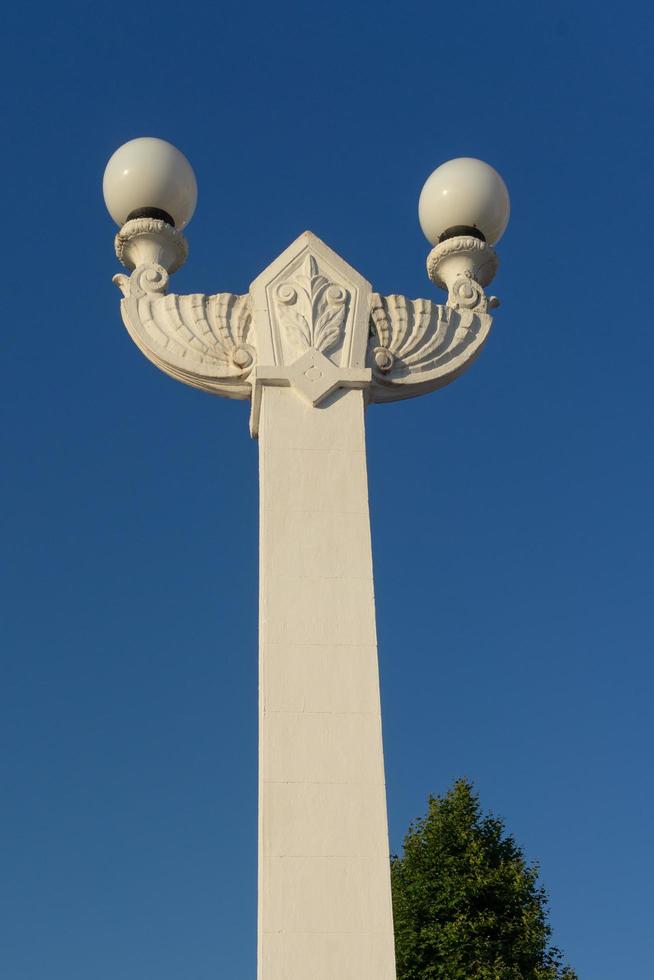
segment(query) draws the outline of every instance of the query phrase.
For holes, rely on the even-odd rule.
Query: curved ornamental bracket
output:
[[[436,246],[428,256],[428,276],[449,293],[446,304],[375,293],[368,282],[311,232],[304,233],[253,281],[248,294],[180,295],[167,292],[169,274],[184,262],[188,249],[183,235],[161,221],[141,218],[124,224],[116,239],[117,256],[134,271],[113,278],[123,293],[121,308],[126,328],[137,346],[157,367],[178,380],[211,393],[239,399],[252,398],[251,433],[258,433],[261,388],[267,385],[292,387],[315,407],[337,388],[366,388],[368,401],[383,402],[412,397],[440,388],[457,378],[480,353],[493,323],[489,311],[498,301],[484,293],[498,266],[493,248],[476,238],[459,235]]]

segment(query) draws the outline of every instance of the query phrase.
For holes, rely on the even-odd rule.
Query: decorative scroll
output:
[[[212,295],[194,294],[187,295],[165,294],[169,275],[157,264],[138,267],[130,277],[123,275],[114,277],[125,297],[121,305],[125,324],[134,341],[150,360],[167,373],[191,385],[233,398],[248,398],[251,386],[245,382],[255,360],[254,347],[248,342],[252,322],[249,297],[225,293]]]
[[[492,320],[486,313],[451,305],[438,305],[426,300],[409,300],[400,295],[383,296],[373,292],[371,310],[371,338],[369,342],[369,357],[373,372],[372,401],[387,401],[415,396],[443,386],[456,378],[479,353],[487,337]],[[468,289],[461,282],[461,299],[479,302],[478,290],[484,295],[478,284],[470,280]]]

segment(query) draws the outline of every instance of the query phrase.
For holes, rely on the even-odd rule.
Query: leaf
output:
[[[312,278],[318,274],[318,268],[316,260],[314,256],[309,255],[303,266],[303,270],[305,274]]]
[[[345,313],[345,305],[328,306],[319,317],[314,329],[314,347],[319,351],[324,352],[336,342],[340,337]]]
[[[279,318],[281,323],[286,330],[291,341],[293,343],[301,349],[304,347],[311,348],[311,332],[308,323],[304,316],[300,314],[290,306],[280,305],[279,310]]]

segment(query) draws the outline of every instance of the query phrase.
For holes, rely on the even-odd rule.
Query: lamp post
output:
[[[127,331],[146,357],[170,376],[211,393],[251,401],[250,430],[260,448],[259,777],[258,979],[272,980],[394,980],[395,970],[363,412],[368,404],[412,397],[441,388],[462,373],[479,353],[489,333],[494,299],[483,292],[498,268],[493,246],[505,229],[509,213],[508,192],[499,174],[480,160],[465,158],[444,163],[427,180],[418,203],[421,226],[433,247],[427,259],[428,278],[448,292],[445,304],[375,293],[369,283],[315,235],[304,233],[254,279],[248,294],[178,295],[168,292],[169,276],[185,262],[188,250],[182,230],[192,216],[197,198],[196,180],[187,159],[167,142],[148,138],[129,142],[114,153],[105,171],[104,192],[108,209],[120,228],[115,241],[117,257],[131,272],[113,277],[123,294],[121,309]]]

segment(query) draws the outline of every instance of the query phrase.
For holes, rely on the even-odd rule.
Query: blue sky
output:
[[[247,405],[215,399],[171,381],[143,359],[121,326],[111,223],[100,196],[103,165],[118,144],[142,134],[176,142],[195,166],[201,196],[189,229],[190,259],[174,280],[177,292],[241,291],[302,230],[314,230],[381,291],[437,298],[423,270],[428,247],[416,220],[417,198],[426,175],[448,157],[478,155],[502,172],[512,195],[512,221],[498,248],[502,265],[493,289],[502,299],[489,344],[469,373],[440,394],[369,410],[367,425],[391,844],[397,852],[409,822],[462,774],[474,779],[484,806],[503,816],[550,891],[555,940],[584,980],[649,977],[652,970],[652,500],[651,418],[652,16],[648,5],[469,3],[175,4],[163,1],[153,6],[23,5],[3,14],[4,234],[2,426],[2,639],[0,699],[0,969],[6,980],[207,980],[255,976],[256,866],[257,450],[247,433]]]

